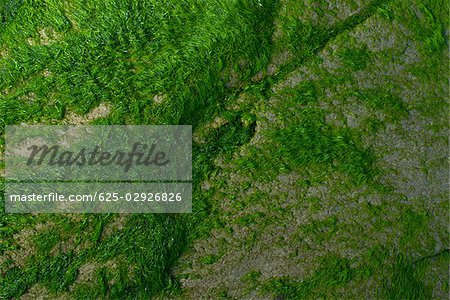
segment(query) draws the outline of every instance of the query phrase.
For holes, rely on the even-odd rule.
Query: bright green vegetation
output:
[[[55,1],[19,4],[23,1],[10,1],[3,4],[2,12],[8,13],[2,24],[2,51],[6,57],[2,60],[1,87],[9,89],[1,104],[3,114],[2,125],[28,121],[49,121],[62,118],[65,111],[69,109],[84,114],[103,101],[113,104],[113,115],[101,123],[165,124],[192,123],[197,112],[201,117],[204,108],[215,104],[212,99],[222,98],[225,92],[225,81],[231,76],[247,77],[266,64],[270,54],[270,40],[273,15],[276,11],[273,2],[232,1],[226,2],[217,1],[180,3],[167,1],[162,3],[151,0],[138,5],[132,1],[107,1],[99,2],[71,1],[65,4]],[[157,104],[152,98],[157,95],[164,95],[164,104]]]
[[[0,134],[6,124],[56,124],[68,122],[71,114],[87,115],[100,105],[105,105],[110,113],[88,119],[93,124],[193,124],[193,213],[188,215],[118,214],[87,215],[0,215],[0,298],[18,298],[22,295],[88,299],[200,298],[242,298],[277,297],[281,299],[373,297],[395,299],[425,299],[449,296],[448,170],[448,2],[439,0],[343,1],[330,10],[328,1],[290,1],[246,0],[214,1],[52,0],[42,1],[10,0],[0,2]]]
[[[373,276],[382,263],[376,259],[387,255],[383,252],[378,252],[376,257],[371,257],[371,263],[361,267],[352,268],[348,260],[332,256],[323,258],[319,266],[311,277],[304,281],[300,282],[293,282],[283,278],[269,281],[264,285],[265,289],[285,296],[290,299],[303,299],[311,297],[333,297],[338,296],[333,293],[336,288],[344,285],[353,280],[359,280]],[[423,283],[421,278],[425,275],[425,269],[421,262],[413,262],[402,256],[398,256],[393,259],[393,263],[389,270],[392,274],[393,280],[382,285],[376,293],[376,297],[382,299],[429,299],[433,296],[431,289]],[[449,252],[447,251],[439,255],[439,259],[445,264],[450,263],[449,258]]]
[[[112,106],[112,116],[94,122],[105,124],[196,124],[204,114],[215,109],[216,102],[225,96],[228,77],[239,76],[235,80],[244,79],[266,64],[269,57],[272,20],[276,10],[272,1],[258,3],[250,1],[208,2],[148,1],[139,4],[134,1],[72,1],[65,3],[58,1],[35,2],[7,1],[1,6],[2,23],[0,30],[2,51],[0,88],[4,91],[0,104],[2,113],[1,125],[39,122],[58,123],[68,110],[84,114],[104,101]],[[132,266],[133,271],[98,271],[98,283],[92,287],[78,287],[72,292],[79,298],[103,296],[122,297],[128,294],[146,298],[174,285],[168,272],[186,244],[188,223],[206,215],[206,210],[199,209],[198,215],[184,217],[151,215],[130,217],[123,232],[108,239],[100,239],[104,225],[114,216],[84,216],[66,228],[53,228],[36,239],[36,253],[27,258],[27,268],[9,267],[7,260],[1,286],[5,297],[18,297],[35,283],[41,283],[52,293],[65,291],[76,280],[79,267],[86,262],[104,263],[116,257],[123,260],[123,267]],[[223,127],[216,134],[221,139],[217,144],[198,149],[195,161],[196,183],[212,170],[208,163],[216,153],[246,141],[245,132],[240,139],[232,129],[240,130],[240,124]],[[28,227],[30,220],[53,222],[61,216],[30,216],[18,224],[17,216],[2,215],[2,235],[5,239],[4,251],[15,247],[12,243],[12,233]],[[76,254],[71,251],[53,256],[50,252],[62,238],[57,236],[60,230],[66,237],[75,236],[74,246],[89,242],[89,247]],[[153,98],[157,95],[163,95],[164,103],[156,103]],[[114,279],[118,283],[110,288],[107,283]],[[58,224],[70,222],[64,217]],[[198,198],[197,204],[202,207],[202,200]]]

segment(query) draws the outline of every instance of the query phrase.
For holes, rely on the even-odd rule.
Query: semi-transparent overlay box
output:
[[[104,125],[93,126],[89,125],[56,125],[52,126],[34,125],[22,125],[18,126],[6,126],[5,137],[5,175],[6,179],[5,198],[5,212],[165,212],[170,213],[191,211],[192,185],[192,126],[151,125],[146,126],[114,125],[110,126]],[[85,200],[74,200],[71,198],[85,196]]]

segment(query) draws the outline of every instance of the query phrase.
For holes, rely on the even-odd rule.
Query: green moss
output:
[[[370,151],[359,146],[357,142],[353,140],[352,134],[348,131],[344,130],[335,129],[325,123],[324,118],[324,113],[318,109],[303,109],[299,115],[299,122],[292,122],[288,128],[279,129],[274,131],[271,136],[277,147],[274,156],[285,161],[290,168],[317,164],[331,171],[342,171],[353,177],[358,183],[369,181],[373,179],[375,172],[372,166],[374,158]]]
[[[392,274],[391,281],[386,282],[383,290],[381,291],[380,296],[392,299],[428,299],[432,298],[431,290],[423,282],[420,275],[415,268],[411,260],[402,256],[398,256],[391,270]]]
[[[374,89],[367,90],[363,90],[359,91],[351,92],[351,95],[356,97],[362,103],[367,106],[381,111],[387,114],[389,122],[391,122],[405,118],[409,115],[408,109],[401,98],[398,96],[389,92],[382,91]]]
[[[291,299],[303,299],[313,297],[325,298],[332,297],[342,297],[342,287],[353,281],[357,282],[362,279],[371,277],[375,273],[384,275],[384,281],[380,287],[376,291],[376,298],[397,299],[430,299],[432,295],[431,290],[422,280],[423,276],[423,266],[419,266],[410,259],[400,255],[394,257],[394,264],[391,265],[387,264],[387,254],[386,249],[375,248],[368,251],[366,261],[353,268],[349,260],[330,255],[322,258],[319,266],[312,276],[302,281],[295,281],[286,277],[266,281],[263,286],[264,293],[268,293],[276,296]],[[348,291],[350,295],[352,291]]]
[[[402,211],[399,222],[403,225],[402,235],[400,240],[401,246],[407,249],[420,249],[420,247],[426,243],[434,243],[432,238],[429,232],[429,226],[430,218],[425,211],[420,211],[418,212],[406,206]],[[431,249],[434,248],[434,244],[425,248]]]
[[[291,299],[303,299],[311,297],[317,297],[321,298],[333,295],[333,291],[335,288],[343,285],[350,281],[355,276],[349,265],[349,261],[335,256],[330,255],[323,258],[322,259],[319,267],[310,278],[300,282],[296,282],[286,278],[273,279],[266,282],[264,286],[264,291],[277,297],[281,297]]]
[[[55,230],[46,230],[48,231],[41,232],[35,235],[34,237],[37,248],[36,250],[39,252],[43,252],[49,253],[52,249],[58,242],[61,238],[59,232],[55,232]]]
[[[260,271],[251,271],[244,275],[242,279],[247,282],[254,283],[259,279],[262,274]]]
[[[371,60],[372,55],[366,46],[361,48],[346,48],[337,54],[342,60],[345,68],[352,71],[356,71],[366,69]]]
[[[214,255],[208,255],[204,257],[201,260],[202,263],[208,265],[208,264],[212,264],[216,262],[218,259],[218,257]]]
[[[278,1],[149,1],[25,1],[11,0],[0,3],[0,112],[0,133],[5,125],[26,122],[60,123],[70,110],[84,115],[103,101],[112,107],[110,116],[95,120],[94,124],[191,124],[205,142],[193,143],[194,214],[188,216],[166,215],[129,215],[123,229],[106,236],[104,228],[114,220],[115,215],[85,216],[73,222],[66,216],[0,215],[0,254],[19,248],[13,235],[44,220],[53,222],[52,230],[41,232],[35,238],[37,248],[21,268],[8,261],[0,279],[0,298],[18,298],[36,283],[42,285],[53,295],[69,293],[74,299],[162,297],[179,293],[180,287],[170,270],[195,238],[208,237],[212,227],[232,234],[234,223],[252,229],[241,241],[242,249],[251,249],[259,240],[267,225],[282,221],[290,212],[290,207],[274,205],[272,193],[254,190],[255,185],[275,181],[281,174],[298,173],[303,177],[290,187],[299,193],[323,183],[326,178],[343,175],[350,180],[341,183],[340,192],[370,187],[377,181],[377,154],[361,140],[387,125],[408,118],[410,110],[415,109],[441,123],[433,125],[436,131],[440,131],[448,107],[442,97],[445,91],[440,85],[447,70],[442,57],[447,44],[445,32],[448,21],[448,2],[421,0],[412,4],[402,1],[372,1],[359,9],[353,1],[349,6],[357,12],[328,26],[302,17],[311,8],[299,1],[288,1],[284,4],[291,9],[278,16]],[[290,299],[340,296],[337,290],[349,288],[348,284],[371,277],[380,288],[379,298],[430,298],[430,288],[422,282],[423,272],[412,259],[399,254],[416,252],[426,244],[424,252],[435,247],[429,234],[430,218],[425,209],[410,209],[406,206],[383,202],[380,206],[369,204],[360,211],[371,218],[361,225],[385,233],[390,229],[395,232],[387,237],[387,249],[373,249],[357,262],[334,255],[323,257],[313,274],[302,281],[286,277],[269,280],[264,286],[267,293]],[[406,26],[418,42],[423,61],[406,68],[434,92],[421,103],[406,104],[396,93],[396,85],[368,90],[351,90],[357,80],[351,72],[372,69],[375,60],[390,52],[375,56],[364,46],[355,46],[344,39],[339,42],[351,44],[335,53],[343,64],[343,74],[329,75],[317,55],[329,42],[360,25],[376,14]],[[333,100],[353,100],[386,117],[378,119],[371,115],[355,129],[334,125],[326,121]],[[320,220],[312,220],[300,229],[318,244],[343,238],[339,234],[354,229],[337,215]],[[294,87],[281,90],[273,88],[301,65],[314,74]],[[280,65],[277,74],[253,81],[252,76],[266,68],[270,58],[287,51],[293,56]],[[307,207],[309,215],[319,213],[327,203],[319,198],[300,197],[296,207]],[[74,284],[81,266],[94,262],[98,263],[93,282]],[[231,187],[221,174],[231,171],[251,179]],[[251,271],[241,279],[252,289],[259,287],[261,272]],[[327,4],[319,3],[312,10],[319,18],[337,13],[327,11]],[[223,253],[203,256],[202,264],[212,265],[220,258]],[[220,208],[225,197],[233,201],[229,212]],[[219,116],[226,121],[216,128],[207,125]],[[244,209],[259,204],[265,211],[248,213]],[[290,245],[288,239],[278,238],[273,247]],[[215,291],[219,297],[231,298],[227,291],[221,287]],[[273,37],[275,17],[281,33]],[[250,143],[257,131],[257,124],[262,124],[255,143]],[[206,191],[201,186],[206,180],[212,185]],[[278,193],[278,198],[288,198],[287,191]],[[160,103],[153,100],[158,94],[165,100]],[[58,246],[60,242],[68,242],[67,249]]]

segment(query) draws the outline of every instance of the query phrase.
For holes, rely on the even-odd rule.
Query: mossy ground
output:
[[[289,299],[318,298],[449,298],[448,169],[448,2],[439,0],[391,1],[269,1],[259,0],[221,1],[30,1],[10,0],[0,3],[0,87],[1,133],[5,124],[35,123],[150,124],[192,124],[194,129],[193,162],[193,213],[188,215],[81,215],[0,215],[0,298],[36,297],[89,299],[100,298],[268,298]]]

